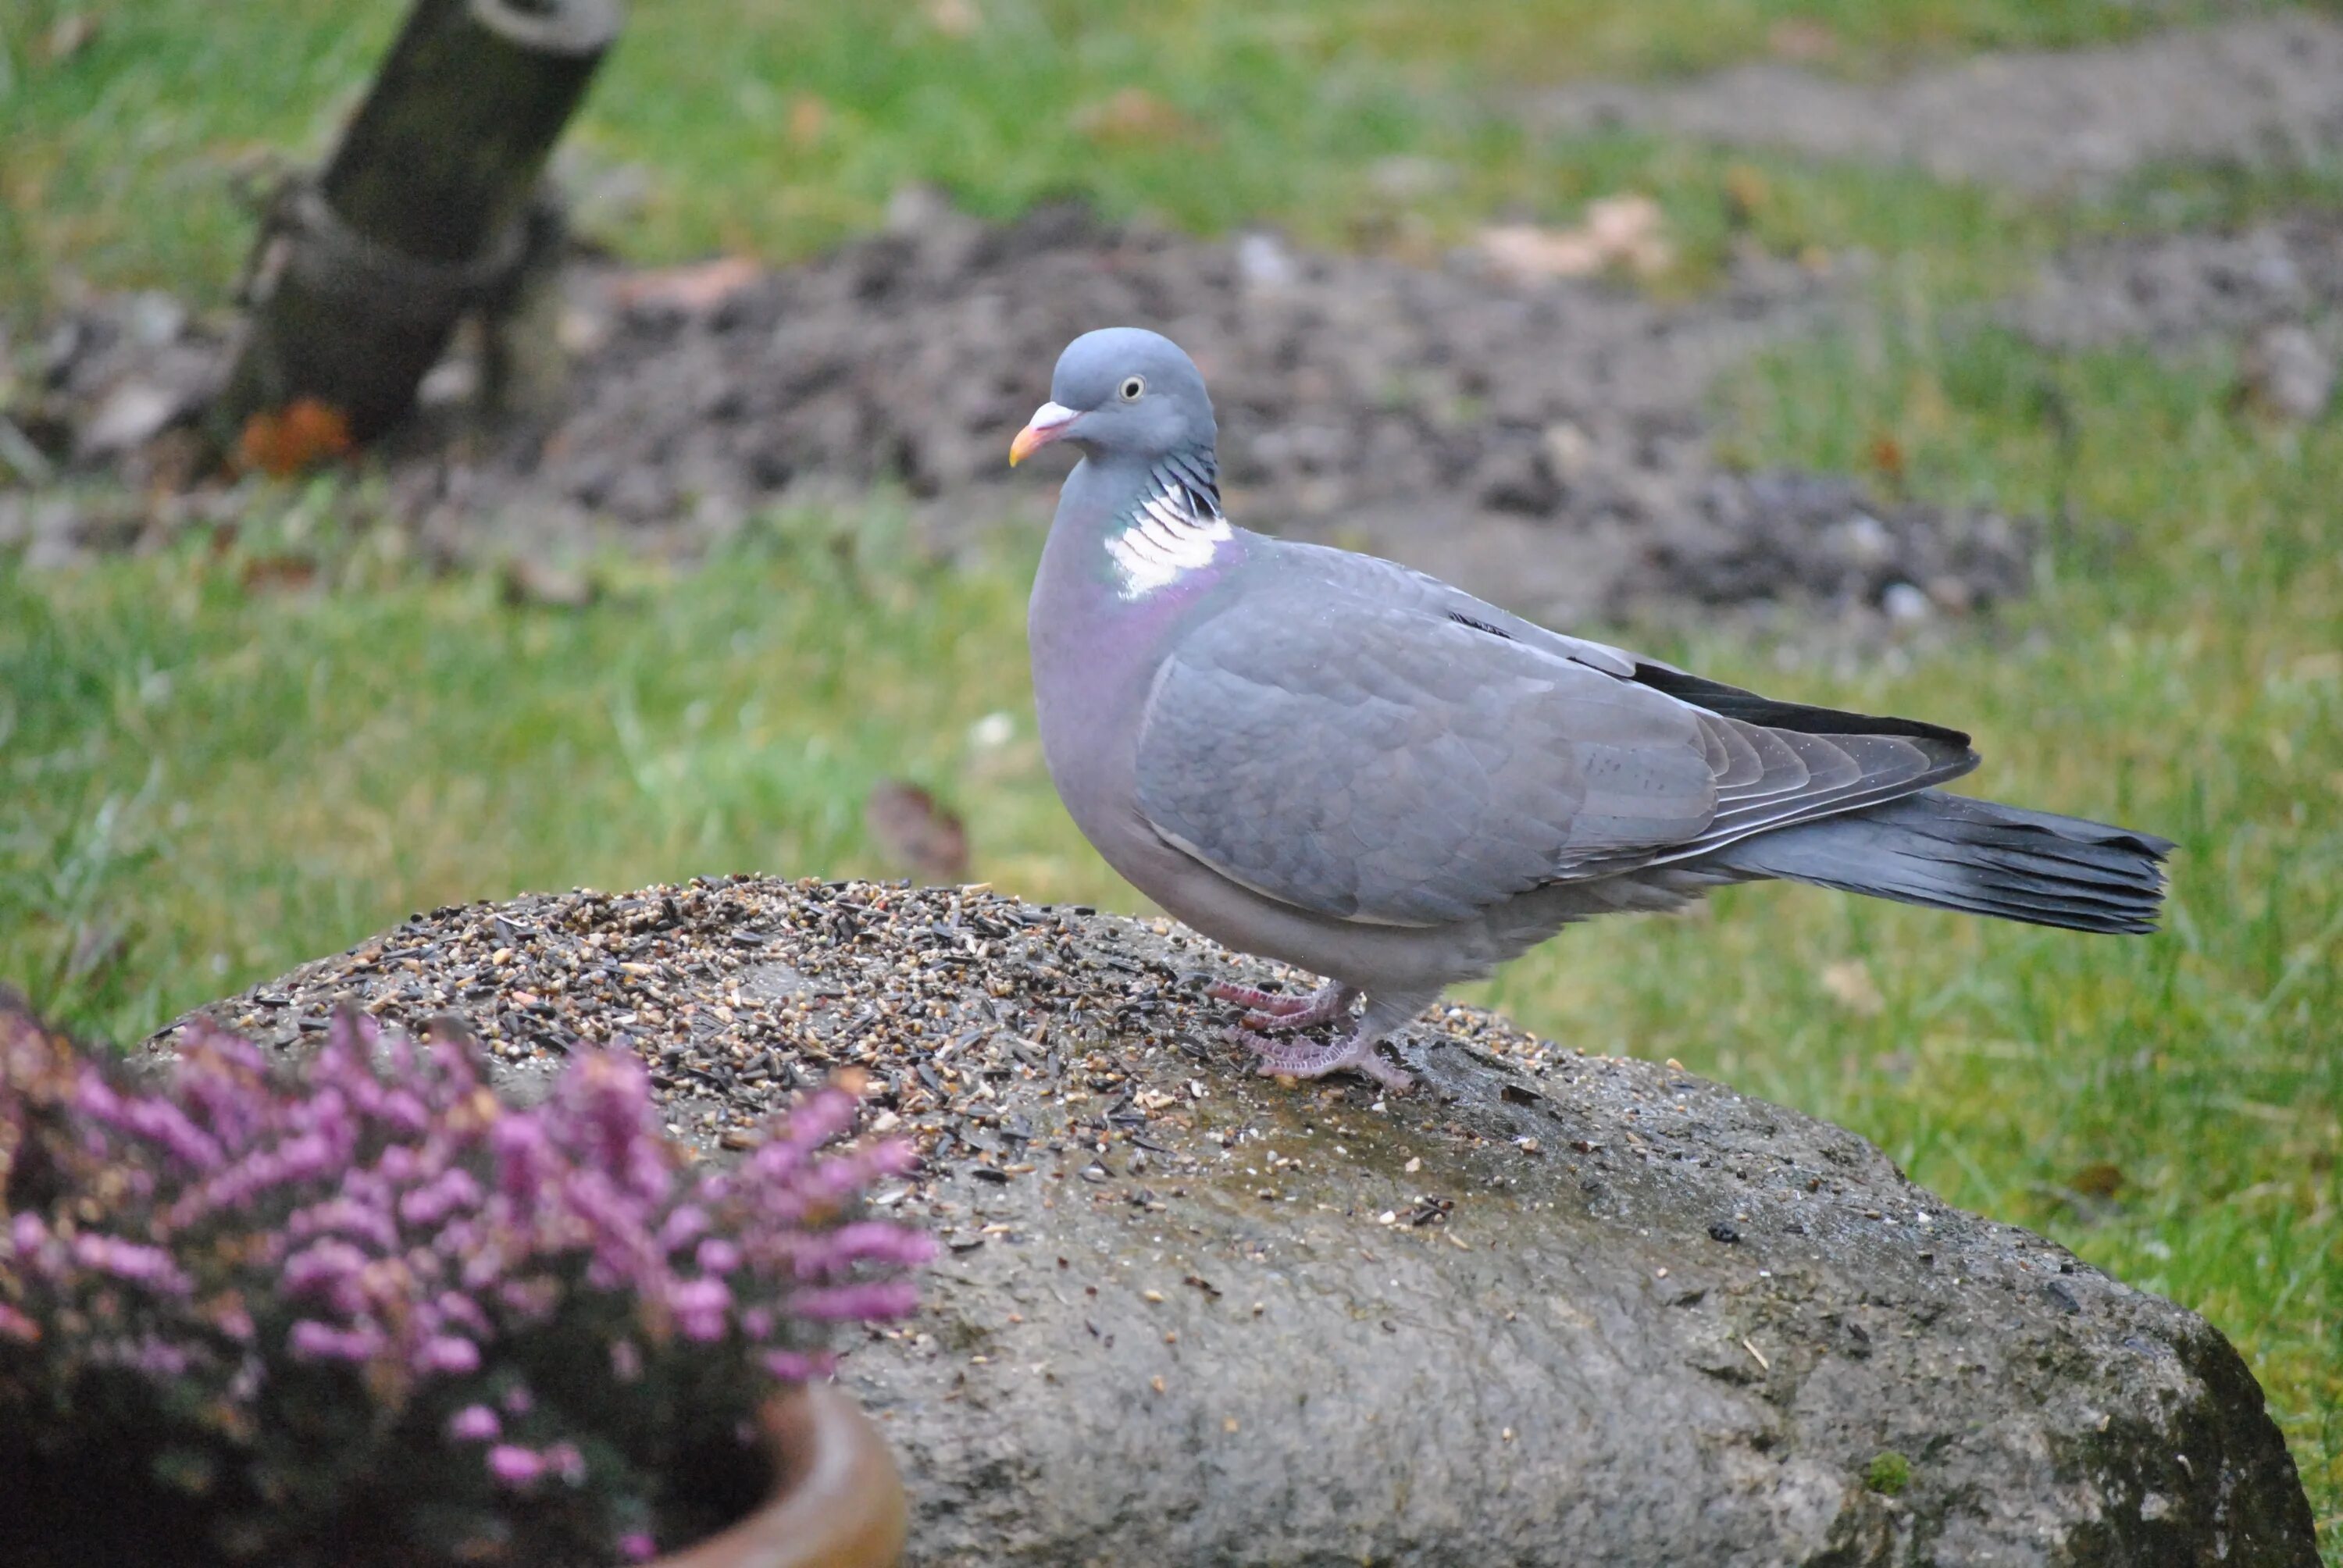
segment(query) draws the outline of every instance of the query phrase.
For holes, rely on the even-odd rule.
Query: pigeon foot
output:
[[[1242,1028],[1256,1033],[1290,1033],[1347,1017],[1357,991],[1338,982],[1330,982],[1305,997],[1294,997],[1222,981],[1208,988],[1207,994],[1215,1000],[1247,1008]]]
[[[1376,1050],[1377,1037],[1368,1034],[1363,1028],[1349,1030],[1332,1041],[1278,1040],[1247,1028],[1232,1030],[1234,1040],[1256,1053],[1256,1071],[1264,1076],[1285,1076],[1308,1080],[1319,1079],[1345,1069],[1354,1070],[1395,1091],[1405,1091],[1413,1085],[1412,1076],[1383,1061]]]

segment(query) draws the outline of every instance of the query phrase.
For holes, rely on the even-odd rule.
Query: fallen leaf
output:
[[[2068,1186],[2082,1196],[2101,1200],[2113,1200],[2128,1183],[2120,1167],[2109,1162],[2097,1161],[2081,1168],[2069,1178]]]
[[[47,62],[52,65],[63,64],[79,53],[96,38],[100,25],[97,18],[86,12],[68,12],[57,17],[48,32],[44,46]]]
[[[113,456],[135,448],[154,437],[191,407],[196,398],[188,390],[173,388],[132,377],[111,388],[78,432],[76,449],[83,457]]]
[[[1870,444],[1869,456],[1872,466],[1885,477],[1900,482],[1906,472],[1906,457],[1899,441],[1891,433],[1880,432],[1875,435]]]
[[[500,586],[506,603],[517,606],[532,604],[565,608],[583,608],[593,602],[597,586],[586,572],[529,557],[518,557],[506,561],[500,573]]]
[[[1482,252],[1497,269],[1526,281],[1594,276],[1619,264],[1644,276],[1659,273],[1673,264],[1674,251],[1662,234],[1663,214],[1657,203],[1646,196],[1629,194],[1597,199],[1588,205],[1584,221],[1578,228],[1557,229],[1528,225],[1494,226],[1481,231]]]
[[[265,555],[247,559],[239,572],[240,585],[249,593],[274,591],[298,591],[313,585],[317,576],[317,563],[307,558],[288,555]]]
[[[1788,17],[1776,22],[1768,32],[1768,48],[1778,58],[1803,63],[1825,61],[1834,57],[1839,51],[1840,40],[1828,24],[1811,17]]]
[[[788,115],[787,134],[791,143],[801,149],[814,146],[821,141],[829,126],[831,116],[830,107],[825,100],[815,95],[802,94],[791,100]]]
[[[691,314],[708,311],[756,282],[762,275],[759,264],[750,257],[733,256],[696,263],[638,272],[619,280],[612,288],[612,297],[621,307],[669,307]]]
[[[1885,1010],[1885,1001],[1864,961],[1857,959],[1836,961],[1825,967],[1819,977],[1820,985],[1832,999],[1852,1012],[1866,1017],[1876,1016]]]
[[[875,784],[865,801],[865,822],[876,846],[890,863],[930,883],[956,883],[965,880],[969,866],[969,849],[964,827],[959,818],[940,806],[929,791],[907,781],[887,778]]]
[[[1771,203],[1773,194],[1769,178],[1762,170],[1748,163],[1735,163],[1726,169],[1724,178],[1724,191],[1729,209],[1736,222],[1750,222]]]
[[[965,37],[981,26],[982,15],[973,0],[929,0],[925,8],[928,20],[936,29],[949,36]]]
[[[1479,242],[1483,254],[1500,270],[1526,280],[1591,276],[1603,270],[1604,259],[1590,235],[1575,230],[1554,230],[1531,226],[1496,226],[1483,230]]]
[[[1111,145],[1184,140],[1193,136],[1198,127],[1166,99],[1136,85],[1123,87],[1106,98],[1075,108],[1069,120],[1074,131],[1094,141]]]
[[[316,398],[304,397],[278,410],[257,412],[248,418],[239,435],[235,454],[236,465],[245,470],[257,470],[279,478],[300,473],[321,461],[347,455],[353,445],[346,415]]]

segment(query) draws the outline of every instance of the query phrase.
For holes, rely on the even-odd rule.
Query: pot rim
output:
[[[777,1470],[769,1501],[729,1528],[677,1553],[656,1559],[649,1568],[884,1568],[899,1561],[908,1533],[907,1502],[898,1469],[883,1437],[859,1405],[834,1384],[808,1384],[776,1394],[759,1411],[759,1422]]]

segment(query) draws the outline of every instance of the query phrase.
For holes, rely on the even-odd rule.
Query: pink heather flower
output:
[[[166,1099],[143,1096],[125,1096],[114,1090],[94,1065],[85,1068],[75,1089],[75,1107],[90,1121],[156,1144],[174,1160],[196,1171],[209,1171],[221,1164],[226,1157],[217,1141],[196,1125],[184,1111]]]
[[[153,1377],[166,1379],[177,1378],[186,1373],[193,1363],[193,1357],[187,1349],[150,1337],[139,1344],[128,1358],[129,1363],[140,1372]]]
[[[478,1371],[482,1362],[479,1347],[470,1340],[456,1336],[441,1335],[426,1340],[417,1350],[411,1359],[412,1367],[418,1372],[462,1375]]]
[[[790,1311],[798,1316],[819,1322],[850,1322],[884,1320],[910,1316],[917,1308],[917,1289],[910,1280],[888,1279],[800,1292],[790,1299]]]
[[[495,1411],[485,1405],[475,1403],[459,1410],[449,1421],[447,1431],[451,1439],[462,1442],[486,1442],[500,1437],[502,1431],[501,1422]]]
[[[150,1286],[168,1295],[186,1295],[193,1290],[192,1282],[167,1251],[156,1247],[132,1242],[101,1233],[84,1231],[75,1235],[70,1244],[71,1258],[82,1267],[135,1284]]]
[[[369,1261],[367,1254],[351,1242],[331,1235],[307,1246],[287,1260],[279,1276],[279,1287],[289,1297],[315,1294],[338,1299],[343,1284],[354,1285]],[[336,1304],[344,1311],[356,1310],[357,1301],[345,1303],[337,1299]]]
[[[534,1399],[525,1385],[516,1383],[507,1390],[500,1402],[507,1412],[517,1416],[528,1414],[534,1407]]]
[[[458,1292],[449,1291],[440,1293],[435,1303],[440,1321],[470,1330],[476,1335],[486,1337],[494,1333],[488,1316],[473,1298]]]
[[[580,1450],[574,1443],[564,1441],[551,1445],[544,1451],[543,1457],[547,1469],[569,1484],[581,1484],[587,1476],[587,1465]]]
[[[8,1238],[11,1248],[16,1257],[29,1264],[42,1251],[50,1232],[41,1216],[29,1212],[20,1212],[12,1218]]]
[[[701,1241],[696,1251],[696,1263],[703,1273],[712,1275],[729,1274],[740,1266],[741,1251],[736,1243],[719,1237],[710,1237]]]
[[[648,1532],[638,1531],[621,1536],[616,1545],[622,1557],[630,1562],[647,1562],[656,1555],[658,1549],[653,1536]]]
[[[456,1166],[446,1171],[425,1186],[411,1191],[399,1201],[399,1216],[409,1224],[426,1228],[436,1226],[456,1210],[475,1207],[485,1195],[470,1171]]]
[[[37,1342],[41,1337],[41,1328],[35,1321],[5,1302],[0,1302],[0,1339],[7,1339],[27,1343]]]
[[[621,1339],[611,1343],[609,1353],[613,1376],[621,1383],[631,1383],[640,1379],[644,1369],[641,1352],[632,1340]]]
[[[682,1332],[689,1339],[708,1342],[724,1337],[732,1299],[730,1289],[720,1280],[705,1279],[679,1282],[669,1292],[669,1300]]]
[[[491,1476],[500,1484],[516,1489],[525,1488],[538,1479],[546,1468],[545,1459],[534,1450],[514,1444],[499,1443],[489,1450],[486,1462]]]
[[[705,1233],[711,1223],[707,1211],[696,1204],[687,1202],[677,1207],[659,1229],[659,1241],[663,1250],[673,1251]]]
[[[213,1326],[224,1334],[241,1342],[249,1342],[257,1330],[249,1312],[240,1299],[229,1298],[214,1303],[208,1311],[208,1318]]]
[[[293,1354],[299,1359],[363,1362],[379,1353],[385,1346],[380,1330],[363,1324],[347,1329],[337,1329],[326,1323],[307,1319],[295,1322],[289,1332],[289,1344]]]
[[[803,1382],[817,1377],[826,1376],[835,1367],[835,1357],[827,1352],[803,1352],[775,1351],[763,1356],[763,1363],[769,1374],[779,1381],[786,1382]]]

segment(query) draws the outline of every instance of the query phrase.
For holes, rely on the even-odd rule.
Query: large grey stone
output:
[[[631,1037],[669,1083],[675,1126],[717,1150],[800,1080],[853,1062],[880,1081],[876,1121],[922,1142],[927,1177],[882,1200],[943,1234],[923,1314],[909,1331],[853,1346],[844,1376],[896,1442],[916,1498],[915,1563],[2197,1564],[2312,1568],[2317,1560],[2305,1494],[2248,1368],[2201,1317],[2127,1286],[2026,1231],[1948,1209],[1857,1136],[1664,1066],[1575,1055],[1463,1008],[1431,1013],[1403,1039],[1420,1091],[1383,1101],[1363,1084],[1288,1086],[1243,1074],[1195,990],[1195,974],[1272,976],[1175,928],[1029,907],[981,893],[740,880],[442,910],[208,1011],[280,1044],[300,1038],[338,994],[410,1022],[442,1006],[470,1015],[524,1092],[566,1037]]]

